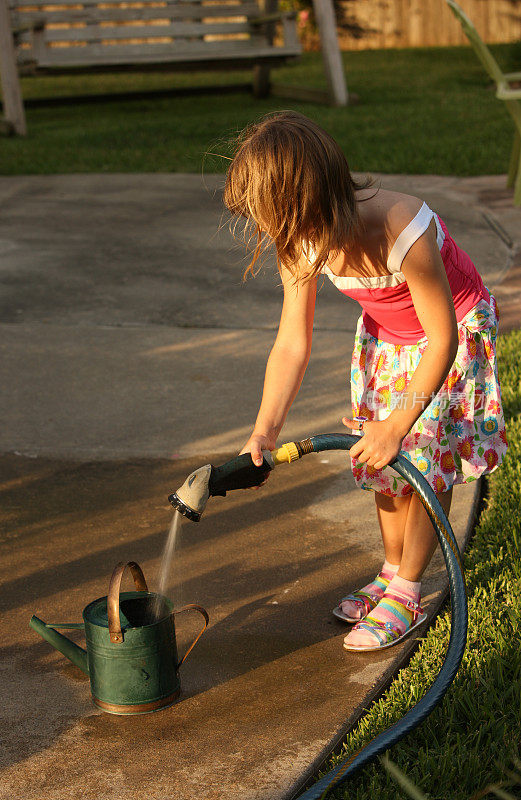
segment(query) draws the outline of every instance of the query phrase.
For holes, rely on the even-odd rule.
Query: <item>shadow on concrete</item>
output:
[[[0,606],[4,611],[66,591],[82,582],[107,576],[107,566],[125,558],[146,559],[162,550],[172,510],[164,498],[182,483],[188,474],[205,461],[184,462],[150,461],[144,460],[133,462],[107,462],[64,465],[48,462],[40,472],[31,471],[26,479],[9,479],[0,485],[0,495],[7,518],[3,523],[5,545],[45,546],[56,553],[56,563],[39,560],[28,561],[34,568],[25,569],[23,575],[4,582]],[[197,524],[183,520],[182,550],[189,554],[192,548],[200,548],[202,540],[210,561],[213,542],[224,537],[232,539],[239,533],[254,546],[263,548],[262,535],[259,542],[257,529],[267,526],[277,527],[284,516],[296,514],[302,509],[302,498],[323,493],[330,484],[329,474],[317,478],[313,463],[309,462],[304,480],[300,464],[286,479],[283,487],[280,480],[256,492],[229,494],[227,498],[211,499],[201,522]],[[265,588],[276,588],[277,574],[272,565],[267,570],[242,568],[231,586],[224,581],[221,568],[207,569],[207,561],[201,561],[193,574],[179,582],[180,594],[189,597],[196,584],[211,583],[221,587],[216,601],[229,596],[230,589],[246,586],[260,580]],[[315,559],[299,560],[285,568],[287,577],[291,578],[327,563],[322,554]],[[119,541],[106,545],[110,526],[125,534],[124,545]],[[5,455],[2,464],[25,461],[30,469],[36,462]],[[245,532],[245,506],[248,520],[255,520],[255,535]],[[349,556],[356,558],[363,547],[352,543]],[[76,552],[89,548],[88,552],[71,559],[71,541]],[[132,536],[136,529],[145,527],[148,532],[141,536]],[[344,548],[340,548],[329,557],[337,559]],[[297,476],[297,485],[288,479]],[[110,542],[121,537],[111,535]]]
[[[5,639],[15,643],[2,649],[3,663],[9,665],[11,745],[3,754],[6,767],[49,748],[53,741],[68,737],[68,731],[86,716],[93,731],[116,723],[103,721],[90,702],[88,678],[27,627],[33,611],[47,621],[80,621],[82,608],[94,598],[106,594],[111,570],[119,560],[137,559],[142,565],[152,589],[172,510],[164,498],[205,460],[175,462],[143,459],[132,462],[77,463],[23,458],[8,454],[0,459],[1,516],[6,567],[1,602],[6,617]],[[320,463],[320,475],[312,457],[294,469],[280,470],[276,479],[259,491],[230,493],[227,498],[212,498],[199,525],[184,519],[175,556],[171,592],[179,602],[200,602],[209,609],[211,625],[180,671],[184,694],[176,708],[222,686],[250,679],[266,668],[304,655],[307,650],[346,631],[329,613],[341,594],[353,587],[345,570],[345,542],[332,522],[302,513],[313,498],[339,494],[337,469]],[[365,546],[352,529],[349,557],[357,573],[356,580],[369,581],[373,567],[365,562]],[[199,618],[182,615],[176,618],[178,652],[183,653],[199,627]],[[16,715],[27,706],[38,723],[31,729],[25,714]],[[82,645],[82,632],[74,631],[66,634]],[[137,724],[120,719],[118,725],[127,730]]]

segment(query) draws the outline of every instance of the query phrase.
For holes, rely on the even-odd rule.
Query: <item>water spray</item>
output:
[[[422,722],[440,702],[454,679],[462,659],[466,643],[468,609],[462,561],[456,539],[444,510],[434,492],[422,474],[403,454],[399,453],[388,465],[408,481],[422,503],[435,529],[445,561],[449,581],[452,615],[450,639],[445,659],[438,675],[430,688],[417,704],[406,713],[402,719],[373,739],[362,749],[343,761],[299,796],[298,800],[319,800],[332,788],[343,783],[363,766],[406,736]],[[289,442],[272,451],[263,450],[263,463],[258,467],[253,463],[250,452],[240,455],[218,467],[208,464],[193,472],[176,492],[169,496],[170,503],[182,514],[193,521],[199,522],[210,496],[226,496],[228,490],[259,486],[276,466],[298,460],[307,454],[330,450],[348,450],[360,439],[357,434],[332,433],[317,435],[298,442]]]

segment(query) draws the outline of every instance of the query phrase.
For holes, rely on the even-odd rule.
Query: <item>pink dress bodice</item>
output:
[[[489,293],[469,255],[456,244],[450,235],[444,222],[424,203],[419,211],[398,237],[391,250],[387,264],[390,275],[363,277],[341,277],[334,275],[327,266],[323,270],[342,293],[356,300],[362,307],[365,326],[370,335],[393,344],[415,344],[426,335],[417,316],[405,276],[400,270],[403,259],[412,245],[425,231],[434,217],[437,230],[437,241],[452,293],[456,316],[458,322],[483,298],[489,303]]]

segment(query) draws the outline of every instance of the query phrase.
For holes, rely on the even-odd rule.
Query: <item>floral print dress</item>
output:
[[[459,344],[455,361],[440,390],[427,406],[402,442],[401,453],[418,468],[435,492],[442,492],[456,484],[469,483],[484,474],[493,472],[503,460],[507,447],[495,346],[498,332],[498,308],[494,296],[490,294],[490,303],[483,298],[458,322]],[[364,416],[373,420],[383,420],[399,405],[401,393],[405,390],[427,345],[427,338],[420,339],[417,344],[393,344],[370,335],[365,326],[362,313],[358,321],[351,365],[351,401],[354,416]],[[388,466],[378,470],[352,458],[352,469],[356,484],[361,488],[393,496],[410,495],[414,491],[409,483]]]
[[[499,313],[496,300],[485,285],[469,255],[456,244],[442,219],[424,202],[418,212],[397,238],[390,250],[387,262],[388,274],[381,276],[337,276],[326,264],[323,271],[341,292],[361,305],[363,312],[358,319],[351,365],[351,400],[353,416],[364,416],[371,420],[384,420],[400,403],[428,343],[416,313],[405,275],[401,270],[403,259],[414,242],[435,222],[436,239],[452,293],[458,326],[459,343],[456,358],[439,392],[428,400],[423,412],[402,441],[401,453],[414,464],[437,494],[456,484],[467,483],[495,470],[503,460],[507,446],[496,355]],[[351,458],[353,476],[358,487],[393,496],[409,495],[414,491],[409,483],[389,465],[379,470]]]

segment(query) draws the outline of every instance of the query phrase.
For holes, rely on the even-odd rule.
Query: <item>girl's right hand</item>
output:
[[[238,455],[250,452],[253,463],[257,466],[262,465],[263,459],[262,450],[273,450],[276,446],[276,437],[257,434],[252,434],[247,442]],[[269,477],[269,473],[264,481],[256,487],[250,487],[256,489],[265,484]]]

